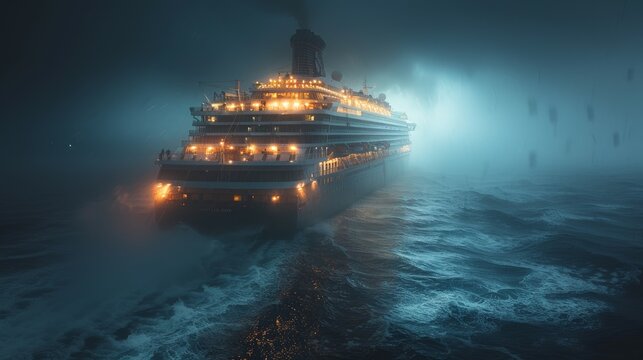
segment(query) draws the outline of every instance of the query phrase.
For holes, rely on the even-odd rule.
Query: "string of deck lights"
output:
[[[387,107],[374,103],[367,99],[347,93],[345,89],[337,90],[326,84],[321,80],[314,79],[309,80],[293,78],[285,79],[281,78],[275,79],[270,78],[267,83],[255,82],[256,89],[266,90],[273,89],[277,90],[294,89],[316,90],[332,96],[338,100],[341,104],[355,107],[361,110],[364,110],[386,116],[391,116],[391,111]],[[263,104],[257,101],[249,102],[212,103],[211,106],[214,110],[237,111],[245,111],[248,107],[253,111],[258,111],[263,110],[262,106],[271,111],[281,110],[286,111],[292,110],[296,111],[301,110],[306,110],[321,109],[321,105],[315,101],[306,101],[302,103],[295,94],[294,98],[283,99],[280,101],[270,101]]]

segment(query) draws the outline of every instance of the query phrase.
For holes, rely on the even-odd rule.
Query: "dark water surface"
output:
[[[47,199],[3,207],[0,223],[0,358],[100,358],[149,359],[254,358],[258,359],[335,358],[641,358],[643,333],[643,179],[634,177],[603,178],[546,178],[530,181],[468,181],[411,174],[404,180],[379,191],[339,215],[287,239],[266,237],[252,232],[207,236],[182,227],[164,231],[155,229],[147,203],[141,192],[118,191],[113,199],[86,204],[78,208]]]

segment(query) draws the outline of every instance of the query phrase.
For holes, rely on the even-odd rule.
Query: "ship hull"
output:
[[[408,153],[393,157],[382,159],[357,167],[320,177],[302,189],[291,189],[291,193],[283,193],[278,202],[264,201],[244,201],[230,201],[195,199],[164,202],[156,205],[156,217],[159,224],[165,227],[181,223],[186,224],[200,231],[209,233],[231,231],[239,229],[262,229],[267,231],[290,232],[312,225],[345,209],[360,199],[399,177],[404,171],[408,162]],[[232,199],[234,193],[239,193],[239,190],[219,190],[220,193],[227,193],[227,199]],[[264,199],[271,191],[264,191]]]
[[[310,203],[300,208],[298,212],[297,226],[301,228],[308,226],[333,215],[349,207],[357,201],[401,176],[407,167],[408,159],[408,153],[392,158],[382,159],[357,168],[349,169],[339,173],[330,175],[327,184],[320,184],[319,196],[314,196]]]

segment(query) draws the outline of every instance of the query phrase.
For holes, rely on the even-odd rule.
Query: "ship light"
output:
[[[232,164],[233,162],[233,160],[228,160],[228,164]]]
[[[296,187],[298,189],[296,190],[302,191],[305,185],[302,181],[301,183],[298,183]]]
[[[277,152],[278,151],[278,147],[276,145],[272,145],[268,148],[273,152]]]
[[[212,146],[208,146],[206,149],[206,153],[212,153],[212,152],[214,148]]]
[[[298,109],[299,109],[300,105],[301,105],[300,102],[296,101],[293,103],[293,108]]]
[[[170,192],[171,183],[162,184],[164,183],[157,183],[154,189],[154,198],[156,202],[164,201],[168,196]]]
[[[311,186],[312,190],[316,190],[318,185],[317,180],[313,180],[315,181],[312,181]]]
[[[197,146],[193,145],[189,147],[190,151],[195,152],[196,152],[197,148]]]
[[[222,140],[223,141],[219,141],[221,142],[219,143],[222,148],[225,144],[226,143]]]
[[[278,202],[280,200],[280,196],[278,195],[274,195],[271,197],[271,201],[274,203]]]
[[[291,152],[295,152],[297,151],[297,147],[295,145],[291,145],[289,148]]]
[[[234,146],[231,145],[227,148],[230,150],[234,150]]]
[[[241,195],[233,195],[233,201],[236,202],[240,202],[241,200]]]
[[[285,101],[283,103],[282,101],[282,106],[286,109],[290,108],[289,107],[289,102]]]

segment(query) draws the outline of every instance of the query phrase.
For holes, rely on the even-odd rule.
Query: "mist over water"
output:
[[[155,228],[142,190],[122,191],[117,195],[74,210],[52,209],[34,213],[32,203],[25,210],[3,210],[2,274],[1,325],[3,357],[106,358],[297,358],[316,357],[367,358],[375,354],[392,358],[424,357],[437,358],[467,357],[534,358],[542,356],[607,356],[618,345],[620,354],[636,354],[636,335],[642,320],[637,314],[641,299],[642,219],[643,188],[637,177],[602,178],[580,182],[573,178],[541,178],[529,181],[497,180],[473,181],[414,172],[401,181],[379,191],[339,215],[288,238],[270,238],[251,231],[218,235],[201,235],[186,227],[162,231]]]

